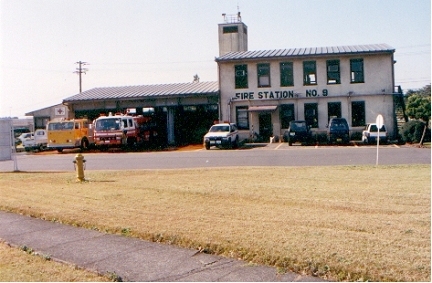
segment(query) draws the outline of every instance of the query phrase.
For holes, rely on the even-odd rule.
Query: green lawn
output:
[[[430,165],[412,165],[408,166],[378,166],[288,167],[242,167],[207,169],[112,171],[86,171],[87,183],[76,183],[74,172],[51,173],[0,173],[0,209],[34,216],[49,220],[170,244],[199,249],[212,253],[277,267],[280,272],[289,271],[305,274],[312,274],[329,280],[412,281],[431,281],[431,237],[431,169]]]

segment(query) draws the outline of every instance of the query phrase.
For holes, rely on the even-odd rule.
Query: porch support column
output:
[[[174,120],[175,114],[175,108],[173,107],[168,107],[167,116],[167,141],[169,145],[175,145],[175,137],[174,128],[175,118]]]

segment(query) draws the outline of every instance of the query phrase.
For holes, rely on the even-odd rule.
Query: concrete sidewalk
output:
[[[123,281],[221,281],[229,282],[238,281],[260,282],[279,281],[299,281],[306,282],[323,280],[315,277],[298,275],[294,273],[278,274],[276,269],[264,266],[250,265],[242,261],[201,253],[191,249],[185,249],[173,246],[150,242],[123,236],[107,234],[95,231],[51,222],[11,213],[0,211],[0,239],[14,246],[26,246],[43,255],[48,255],[54,260],[71,263],[83,268],[103,274],[109,273],[118,275]]]

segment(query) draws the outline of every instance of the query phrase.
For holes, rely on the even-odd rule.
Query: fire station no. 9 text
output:
[[[236,99],[244,100],[263,99],[278,99],[297,98],[301,96],[302,95],[298,93],[294,93],[294,91],[261,91],[256,94],[255,92],[244,92],[236,93],[235,96]],[[306,90],[305,97],[313,97],[324,96],[324,97],[328,96],[328,91],[327,89],[323,89],[321,94],[319,94],[317,90]]]

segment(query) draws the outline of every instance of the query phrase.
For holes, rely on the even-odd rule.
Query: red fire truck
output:
[[[152,134],[151,130],[146,130],[145,125],[147,125],[151,119],[151,117],[116,114],[112,116],[111,112],[108,116],[102,115],[94,121],[94,141],[96,146],[100,148],[115,147],[124,147],[126,146],[131,147],[135,146],[135,147],[143,145],[145,142],[149,141]]]

